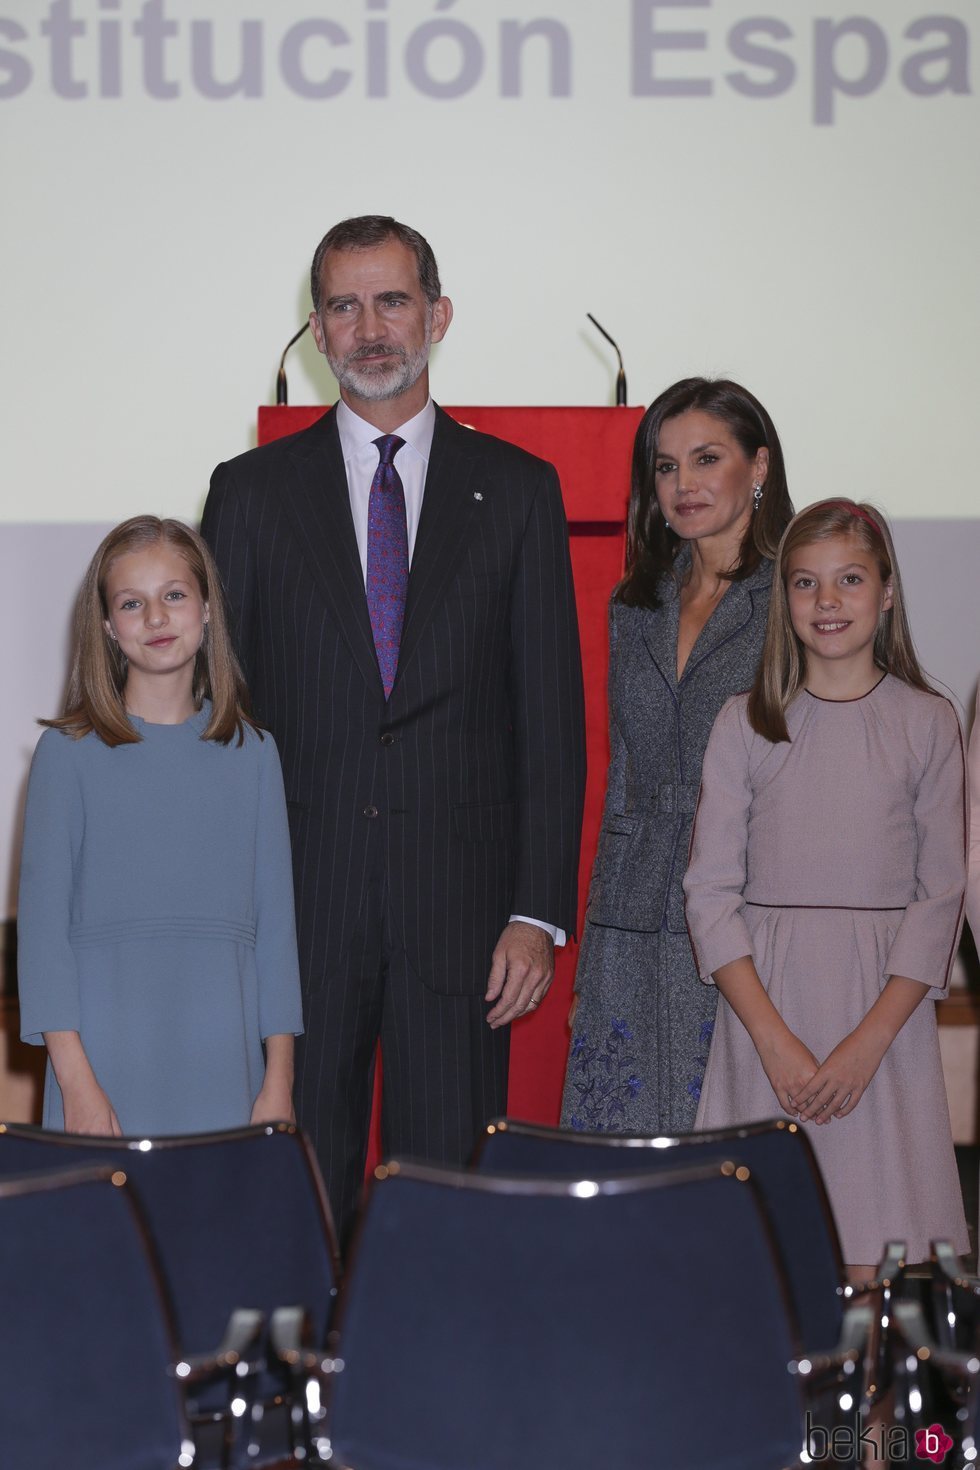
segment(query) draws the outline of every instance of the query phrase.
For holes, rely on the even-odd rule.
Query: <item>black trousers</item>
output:
[[[309,989],[304,999],[305,1035],[298,1040],[296,1094],[297,1118],[312,1140],[324,1176],[341,1246],[346,1248],[360,1198],[367,1151],[377,1042],[380,1038],[383,1058],[382,1145],[385,1154],[464,1166],[487,1120],[506,1111],[509,1026],[492,1031],[485,1019],[489,1007],[481,996],[444,996],[433,993],[410,966],[404,949],[392,931],[385,878],[380,874],[368,885],[350,952],[337,964],[328,963],[321,983]]]

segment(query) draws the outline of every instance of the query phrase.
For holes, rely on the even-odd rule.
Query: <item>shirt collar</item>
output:
[[[337,425],[344,462],[348,463],[358,456],[380,436],[379,430],[356,413],[340,398],[336,406]],[[430,397],[420,412],[393,431],[411,447],[427,465],[430,454],[435,424],[435,405]]]

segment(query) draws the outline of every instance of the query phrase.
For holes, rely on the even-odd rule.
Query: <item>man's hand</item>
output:
[[[550,987],[554,974],[554,943],[550,935],[538,926],[517,920],[507,924],[494,950],[485,1001],[496,1003],[488,1013],[487,1022],[494,1029],[504,1025],[536,1008]]]

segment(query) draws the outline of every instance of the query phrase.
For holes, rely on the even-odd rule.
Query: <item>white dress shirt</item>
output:
[[[336,405],[337,424],[347,479],[351,511],[363,575],[366,585],[368,520],[370,489],[379,461],[379,451],[374,441],[381,436],[377,428],[358,416],[341,398]],[[411,566],[423,500],[425,481],[435,425],[435,406],[430,397],[421,411],[393,432],[406,442],[397,452],[394,462],[403,486],[405,497],[409,566]],[[510,919],[529,923],[546,931],[559,947],[566,942],[566,933],[545,922],[527,916],[512,914]]]
[[[347,478],[351,510],[365,585],[367,574],[367,536],[370,489],[379,461],[379,451],[374,441],[382,437],[376,427],[358,416],[340,399],[336,409],[338,429]],[[418,414],[394,431],[406,443],[398,450],[393,462],[403,485],[406,509],[409,566],[411,566],[421,511],[425,480],[435,424],[435,406],[430,398]]]

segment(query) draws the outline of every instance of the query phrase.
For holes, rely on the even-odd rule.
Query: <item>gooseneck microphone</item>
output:
[[[292,336],[282,353],[277,376],[276,391],[276,406],[288,406],[288,385],[284,365],[286,355],[290,349],[309,328],[309,320]]]
[[[617,344],[610,334],[604,329],[591,312],[586,312],[587,317],[612,346],[616,352],[619,363],[619,368],[616,380],[616,406],[627,406],[627,387],[622,355]]]

